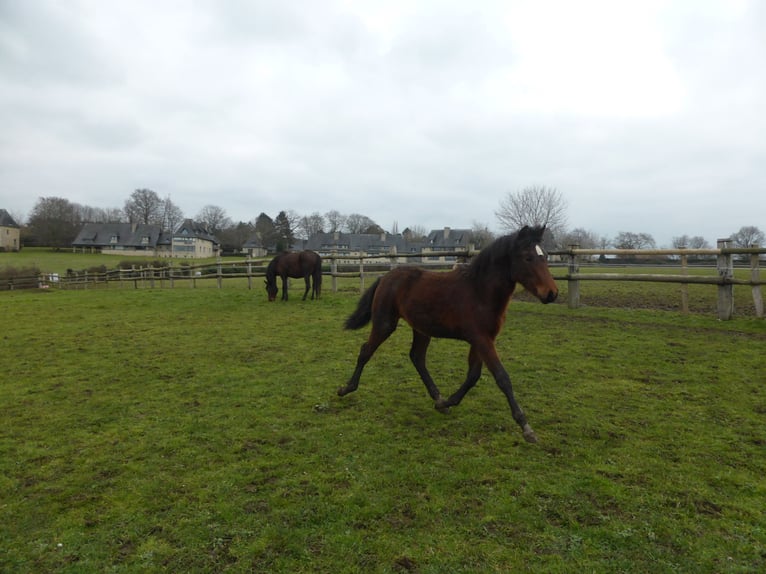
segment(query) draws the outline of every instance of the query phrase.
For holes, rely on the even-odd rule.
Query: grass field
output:
[[[407,356],[410,334],[402,327],[378,352],[365,371],[359,391],[341,399],[334,392],[348,377],[365,332],[344,332],[340,326],[358,299],[353,290],[329,293],[319,302],[290,302],[266,304],[263,289],[251,291],[232,285],[223,289],[117,289],[0,293],[2,377],[0,416],[0,572],[758,572],[766,569],[766,387],[766,321],[744,318],[719,323],[713,316],[635,309],[568,308],[514,301],[497,346],[515,383],[515,392],[541,442],[525,444],[501,394],[487,374],[450,416],[435,411]],[[466,345],[444,340],[434,342],[428,356],[436,382],[448,393],[464,378]]]

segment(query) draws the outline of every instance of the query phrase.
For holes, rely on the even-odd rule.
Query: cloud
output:
[[[120,206],[135,188],[148,187],[171,198],[190,216],[209,203],[222,206],[233,219],[252,219],[262,211],[274,215],[280,210],[360,212],[383,224],[466,227],[475,221],[495,226],[494,212],[504,194],[532,185],[556,186],[570,202],[570,224],[609,236],[625,230],[652,233],[660,244],[685,233],[709,238],[758,222],[764,210],[764,78],[761,62],[766,46],[764,9],[759,2],[647,2],[625,5],[605,1],[479,2],[344,1],[326,2],[206,1],[120,2],[34,0],[0,4],[0,207],[28,213],[38,196],[56,195],[99,207]]]

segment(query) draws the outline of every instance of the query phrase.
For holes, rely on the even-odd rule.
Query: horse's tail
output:
[[[372,315],[372,304],[376,289],[378,288],[380,281],[380,277],[373,284],[362,296],[359,301],[356,310],[349,316],[345,322],[345,329],[360,329],[370,322]]]

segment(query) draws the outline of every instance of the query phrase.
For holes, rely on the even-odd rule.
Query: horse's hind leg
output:
[[[305,289],[303,297],[304,302],[305,301],[307,297],[307,295],[310,289],[310,274],[309,276],[308,274],[304,276],[305,284]],[[312,298],[313,300],[313,296],[312,294]]]
[[[373,321],[373,327],[367,341],[361,347],[357,360],[355,369],[347,384],[339,388],[337,392],[338,396],[343,396],[357,390],[362,372],[364,367],[371,358],[377,349],[396,329],[397,321],[395,320],[391,322],[386,322],[383,326],[377,325]]]
[[[413,329],[413,339],[409,355],[412,362],[425,385],[430,396],[435,402],[435,408],[441,412],[448,413],[448,408],[445,403],[426,366],[426,352],[432,338]]]
[[[469,366],[466,379],[459,389],[454,393],[445,401],[441,405],[445,410],[452,406],[457,406],[462,400],[469,390],[475,386],[481,374],[482,366],[482,361],[476,348],[472,346],[469,352],[468,362]]]

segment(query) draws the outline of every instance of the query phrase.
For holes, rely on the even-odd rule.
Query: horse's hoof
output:
[[[532,443],[537,443],[538,441],[536,435],[530,426],[528,424],[524,426],[523,432],[523,436],[526,441]]]
[[[443,414],[449,414],[450,410],[450,406],[446,399],[440,398],[436,400],[434,405],[436,410]]]

